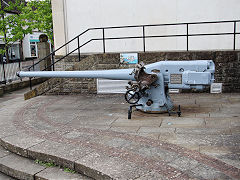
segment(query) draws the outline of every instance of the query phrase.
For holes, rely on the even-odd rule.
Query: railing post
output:
[[[102,31],[103,29],[103,53],[105,53],[105,32],[103,27]]]
[[[33,65],[33,72],[35,70],[34,67],[35,63],[34,65],[34,59],[32,59]],[[30,69],[29,68],[29,70],[30,70]]]
[[[187,22],[186,26],[187,24],[187,52],[189,49],[189,24]]]
[[[19,68],[19,72],[21,69],[21,59],[19,58],[18,64]]]
[[[30,76],[29,80],[30,90],[32,90],[32,81],[31,80],[32,78]]]
[[[6,84],[6,78],[5,65],[4,64],[5,62],[3,60],[3,70],[4,80],[4,84]]]
[[[19,65],[18,63],[19,67],[19,71],[21,71],[21,57],[19,60]],[[20,78],[20,81],[22,81],[22,78]]]
[[[80,47],[79,35],[77,39],[78,41],[78,56],[79,62],[81,60]]]
[[[55,66],[54,57],[54,53],[52,53],[52,71],[55,71]]]
[[[31,91],[32,89],[32,84],[31,79],[33,78],[29,77],[29,86]],[[30,68],[27,70],[31,71]]]
[[[145,41],[145,26],[143,26],[143,51],[146,52]]]
[[[236,50],[236,21],[234,21],[234,33],[233,46],[233,50]]]

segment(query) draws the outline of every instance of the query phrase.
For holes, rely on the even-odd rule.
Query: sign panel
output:
[[[173,84],[182,84],[182,74],[171,74],[170,77],[170,83]]]
[[[126,91],[126,86],[128,86],[128,80],[117,80],[101,79],[97,79],[97,92],[98,94],[115,93],[125,93]]]
[[[212,83],[211,85],[210,92],[213,93],[222,93],[222,83]]]
[[[120,63],[125,64],[137,64],[138,62],[138,54],[136,53],[121,53],[120,56]]]
[[[34,35],[30,35],[30,37],[29,41],[32,42],[39,42],[39,34],[32,34]]]
[[[169,93],[180,93],[180,90],[178,89],[169,89]]]

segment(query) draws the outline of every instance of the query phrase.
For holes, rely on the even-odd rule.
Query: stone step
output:
[[[10,152],[6,150],[2,147],[0,145],[0,179],[2,180],[6,179],[13,180],[14,178],[22,180],[34,180],[59,179],[65,179],[88,180],[92,179],[88,177],[77,173],[66,172],[58,167],[54,166],[50,167],[43,164],[41,165],[32,160],[23,157]]]
[[[2,173],[0,173],[0,180],[17,180],[13,178]]]

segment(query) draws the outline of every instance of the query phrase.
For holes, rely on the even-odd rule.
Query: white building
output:
[[[87,29],[96,27],[123,26],[147,24],[155,24],[191,22],[214,21],[240,20],[240,0],[203,0],[199,1],[193,0],[123,0],[119,1],[115,0],[52,0],[55,48],[62,45]],[[189,37],[189,50],[231,49],[233,44],[233,35],[227,35],[225,36],[215,36],[193,37]],[[186,50],[186,37],[170,38],[146,38],[146,51],[181,50]],[[129,40],[109,40],[105,42],[106,48],[106,52],[126,52],[143,51],[143,39],[131,39]],[[212,33],[233,32],[233,23],[226,23],[222,24],[213,24],[193,25],[189,26],[189,33]],[[145,27],[145,36],[151,36],[175,34],[186,34],[187,29],[186,26],[170,26],[166,27]],[[142,28],[133,28],[129,29],[111,29],[105,30],[104,34],[106,38],[110,37],[133,36],[142,36],[143,32]],[[81,49],[81,52],[88,53],[95,53],[103,51],[103,43],[100,41],[92,41]],[[103,38],[102,30],[96,30],[85,33],[80,39],[80,45],[93,38]],[[64,48],[57,54],[63,54],[72,50],[78,46],[76,40],[65,49]],[[240,49],[240,35],[236,35],[236,48]],[[240,22],[236,23],[236,31],[240,32]]]

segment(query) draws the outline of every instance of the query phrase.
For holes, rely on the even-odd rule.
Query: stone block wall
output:
[[[119,61],[120,55],[121,54],[117,53],[115,54],[99,54],[82,57],[81,58],[81,62],[79,62],[78,57],[79,56],[70,56],[65,59],[57,64],[58,71],[59,70],[63,70],[67,68],[67,70],[96,70],[113,69],[126,68],[133,67],[130,65],[123,65],[119,64],[120,60]],[[55,87],[50,90],[48,90],[46,94],[58,94],[60,95],[67,94],[92,93],[97,93],[96,79],[82,78],[73,78],[67,79],[63,78],[63,83],[56,84]]]
[[[190,51],[188,52],[159,52],[139,53],[139,62],[143,62],[146,64],[152,63],[165,60],[213,60],[215,64],[216,68],[215,77],[215,82],[223,83],[223,92],[227,93],[236,92],[240,92],[240,51]],[[134,67],[129,65],[120,65],[120,53],[114,53],[112,54],[99,54],[80,57],[82,59],[79,63],[78,56],[69,56],[55,65],[56,70],[89,70],[110,69],[129,68]],[[75,78],[67,79],[63,79],[53,78],[40,85],[37,89],[38,95],[43,94],[68,94],[91,93],[97,93],[96,79],[81,78],[77,79]]]
[[[14,91],[22,89],[30,86],[30,83],[28,78],[26,78],[21,81],[19,80],[20,81],[15,81],[11,83],[9,83],[5,85],[0,85],[0,97],[4,95],[5,93],[9,93]],[[33,86],[44,82],[45,81],[47,81],[47,78],[33,78],[31,82]]]

